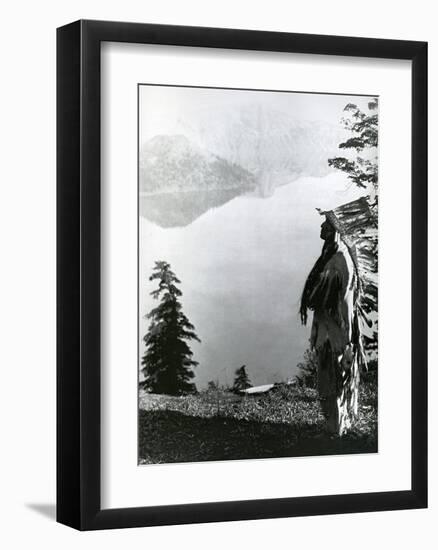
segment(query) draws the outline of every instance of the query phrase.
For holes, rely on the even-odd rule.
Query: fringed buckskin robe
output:
[[[356,304],[358,293],[356,269],[348,249],[338,235],[335,242],[325,245],[322,254],[308,278],[303,295],[302,312],[304,307],[314,311],[311,333],[311,347],[316,350],[318,361],[317,386],[323,412],[326,418],[328,430],[341,436],[350,427],[358,412],[359,367],[358,368],[359,332]]]

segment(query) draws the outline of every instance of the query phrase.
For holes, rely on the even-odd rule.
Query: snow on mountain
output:
[[[201,143],[208,149],[214,151],[223,158],[244,168],[254,175],[258,181],[258,191],[260,196],[271,196],[277,186],[289,183],[300,177],[323,177],[333,171],[328,165],[329,158],[339,155],[339,145],[346,137],[345,130],[338,124],[334,125],[326,122],[299,120],[285,112],[249,104],[247,107],[236,111],[225,120],[217,121],[215,113],[204,113],[202,121],[196,125],[186,123],[181,119],[181,131],[185,133],[192,139]]]
[[[345,139],[345,132],[340,126],[322,122],[298,120],[283,112],[248,105],[225,118],[218,118],[214,112],[204,112],[197,122],[188,124],[181,119],[178,123],[180,134],[154,136],[143,144],[140,151],[140,214],[162,227],[176,227],[188,225],[211,208],[218,208],[240,195],[251,195],[266,198],[272,196],[277,188],[303,177],[324,177],[334,172],[328,165],[329,158],[339,155],[338,144]]]
[[[241,167],[201,148],[182,135],[158,135],[144,144],[140,153],[140,193],[159,193],[197,191],[206,191],[222,189],[233,189],[238,188],[244,192],[254,188],[255,184],[255,179],[253,175]]]

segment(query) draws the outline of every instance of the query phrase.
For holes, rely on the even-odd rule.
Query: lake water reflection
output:
[[[181,202],[181,212],[176,218],[181,227],[160,227],[153,201],[148,206],[146,197],[141,197],[139,230],[140,246],[139,284],[140,300],[140,337],[145,334],[149,322],[143,317],[155,304],[149,293],[155,286],[148,279],[156,260],[168,260],[181,283],[183,309],[203,342],[190,344],[198,364],[195,381],[199,389],[212,379],[232,385],[235,370],[245,363],[252,383],[256,385],[284,380],[294,375],[308,345],[310,326],[301,327],[298,313],[300,297],[306,276],[320,253],[322,242],[319,237],[321,218],[315,207],[328,209],[357,198],[359,194],[343,175],[336,173],[323,178],[300,178],[287,185],[277,188],[272,196],[263,198],[252,196],[227,196],[224,201],[216,196],[202,198],[202,209],[196,201],[188,206],[187,197]],[[169,207],[178,212],[177,198],[172,197]],[[140,342],[140,355],[144,354],[144,344]],[[160,196],[160,209],[165,204]]]

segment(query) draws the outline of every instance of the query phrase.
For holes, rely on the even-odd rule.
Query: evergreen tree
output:
[[[345,157],[336,157],[328,160],[328,164],[346,173],[351,181],[353,181],[359,188],[363,188],[377,193],[378,177],[377,151],[378,143],[378,115],[376,112],[378,105],[378,100],[376,98],[368,103],[368,108],[370,112],[368,114],[362,111],[354,104],[347,104],[344,110],[351,116],[343,119],[344,127],[352,133],[351,137],[339,145],[339,149],[354,150],[357,154],[356,159],[349,159]],[[365,152],[364,156],[358,155]]]
[[[306,387],[315,389],[317,385],[317,359],[316,352],[311,350],[306,350],[304,353],[304,361],[297,364],[298,372],[295,378],[298,386],[302,387]]]
[[[162,261],[157,261],[152,274],[148,280],[158,280],[158,288],[150,293],[153,298],[160,301],[159,305],[150,311],[147,317],[151,322],[147,333],[143,339],[146,345],[146,351],[142,359],[142,371],[145,377],[143,387],[151,392],[175,395],[196,392],[196,385],[191,381],[194,377],[193,369],[198,363],[192,359],[193,355],[187,341],[194,340],[200,341],[194,330],[193,326],[182,311],[182,306],[179,300],[183,293],[175,286],[181,282],[172,271],[169,263]]]
[[[350,115],[343,119],[344,127],[352,133],[351,137],[339,145],[339,148],[356,152],[356,158],[337,157],[328,160],[328,164],[346,173],[351,181],[359,187],[368,190],[367,197],[375,225],[377,226],[378,218],[378,98],[373,98],[368,104],[368,113],[363,112],[354,104],[347,104],[343,110]],[[372,324],[371,336],[364,335],[365,350],[369,359],[377,357],[378,347],[378,334],[377,330],[378,324],[376,307],[377,301],[377,287],[366,285],[364,289],[364,296],[362,302],[362,306],[366,314],[375,314]],[[374,261],[370,269],[377,274],[378,268],[378,239],[374,238],[370,243]]]
[[[218,382],[214,381],[215,380],[210,380],[208,383],[207,387],[207,391],[212,392],[218,391],[219,390],[219,386]]]
[[[246,389],[251,387],[252,385],[249,379],[248,375],[246,371],[246,365],[244,365],[235,371],[235,377],[232,390],[235,392],[239,392]]]

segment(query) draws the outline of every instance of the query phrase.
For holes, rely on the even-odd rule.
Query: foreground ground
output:
[[[324,430],[324,423],[315,389],[280,386],[267,394],[258,396],[238,396],[226,391],[203,392],[192,396],[176,397],[152,394],[141,391],[139,405],[139,460],[140,464],[280,457],[331,454],[368,453],[377,451],[377,396],[376,385],[371,381],[361,385],[359,418],[353,430],[341,439],[327,435]]]

